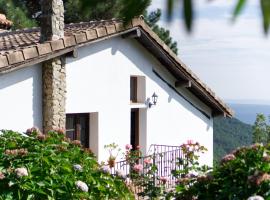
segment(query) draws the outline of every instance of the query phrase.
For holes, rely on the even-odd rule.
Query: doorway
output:
[[[135,150],[139,144],[139,109],[135,108],[137,109],[131,109],[131,119],[130,136],[130,143]]]

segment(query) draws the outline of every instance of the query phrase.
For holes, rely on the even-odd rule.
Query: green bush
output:
[[[1,131],[4,133],[0,137],[0,200],[4,200],[25,199],[29,200],[33,199],[37,200],[41,199],[43,200],[48,199],[52,200],[61,199],[134,199],[124,182],[119,177],[113,176],[108,173],[107,169],[99,165],[90,150],[81,148],[79,141],[71,141],[65,137],[63,131],[59,130],[50,132],[46,135],[42,135],[37,129],[29,129],[27,137],[15,132],[9,131]]]
[[[259,195],[263,197],[267,200],[270,200],[270,145],[255,144],[249,147],[243,147],[236,150],[230,154],[226,155],[216,167],[211,171],[204,174],[200,174],[193,176],[188,175],[179,179],[179,182],[176,188],[176,193],[173,195],[178,199],[196,199],[219,200],[245,200],[254,195]]]

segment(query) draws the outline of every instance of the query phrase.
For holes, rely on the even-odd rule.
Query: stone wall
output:
[[[42,72],[43,92],[43,130],[45,134],[50,130],[60,128],[65,128],[65,121],[66,115],[65,111],[66,93],[66,78],[65,61],[65,57],[55,58],[44,63],[43,64]]]

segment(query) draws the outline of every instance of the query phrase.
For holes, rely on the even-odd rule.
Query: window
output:
[[[130,101],[133,103],[137,102],[137,77],[130,77]]]
[[[144,103],[145,101],[145,97],[146,89],[145,84],[146,86],[146,81],[144,76],[131,76],[130,79],[130,102],[133,103]]]
[[[89,147],[89,114],[87,113],[83,113],[81,114],[67,114],[66,117],[66,136],[72,140],[80,140],[82,145],[85,147]]]

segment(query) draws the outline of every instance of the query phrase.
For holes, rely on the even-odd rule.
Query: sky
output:
[[[152,0],[152,4],[148,10],[149,11],[161,8],[163,16],[158,24],[169,29],[174,39],[178,43],[179,57],[197,75],[226,102],[270,104],[270,33],[267,38],[263,33],[259,1],[257,0],[249,0],[245,8],[234,24],[232,21],[232,12],[237,0],[193,0],[195,7],[195,14],[194,29],[190,35],[185,29],[181,15],[181,9],[179,5],[175,6],[174,16],[171,22],[166,21],[166,0]]]

